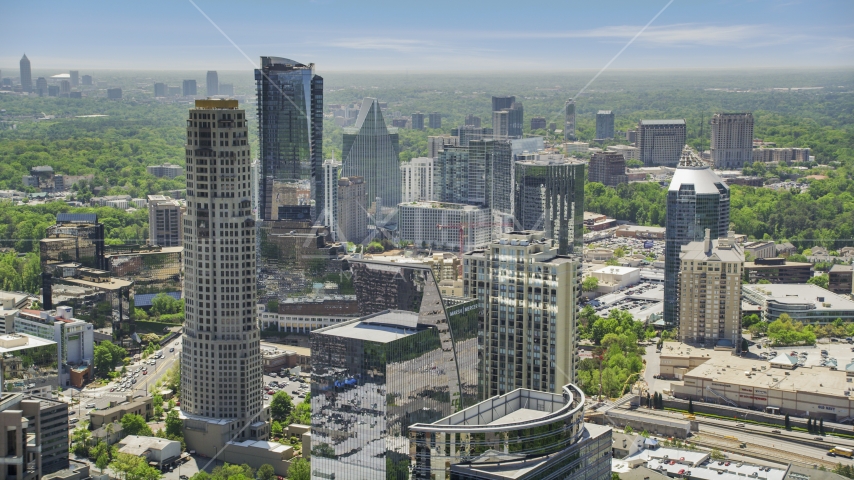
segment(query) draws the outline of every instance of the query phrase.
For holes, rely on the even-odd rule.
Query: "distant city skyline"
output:
[[[320,70],[450,71],[511,70],[521,67],[561,70],[601,68],[667,4],[667,0],[617,1],[608,6],[555,2],[532,9],[520,8],[512,2],[468,3],[437,2],[428,9],[413,5],[372,2],[344,3],[334,0],[321,0],[284,5],[198,0],[197,6],[255,63],[260,55],[273,53],[316,64]],[[765,67],[854,66],[854,4],[843,0],[793,1],[758,0],[750,2],[719,0],[706,3],[674,1],[610,67],[615,69]],[[46,12],[28,8],[22,3],[10,4],[0,24],[9,40],[0,56],[3,73],[9,75],[25,52],[35,68],[82,69],[244,70],[253,66],[190,2],[169,3],[153,0],[154,4],[104,3],[84,8],[77,4],[57,4]],[[288,25],[288,35],[281,35],[280,19],[285,15],[302,21]],[[80,34],[68,36],[69,24]]]

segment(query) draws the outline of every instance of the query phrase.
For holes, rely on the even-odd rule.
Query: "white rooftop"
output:
[[[616,275],[625,275],[639,270],[639,268],[632,267],[616,266],[605,266],[593,271],[599,273],[604,273]]]
[[[394,310],[390,310],[348,322],[331,326],[317,331],[314,333],[381,343],[388,343],[413,334],[417,332],[418,314],[413,312]]]
[[[743,289],[762,296],[767,300],[771,300],[781,303],[792,303],[797,304],[812,303],[816,310],[854,310],[854,302],[840,295],[836,294],[817,285],[811,284],[753,284],[751,285],[743,285]]]

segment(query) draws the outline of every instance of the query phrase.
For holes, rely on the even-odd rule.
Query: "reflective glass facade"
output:
[[[516,161],[514,184],[514,208],[513,212],[518,230],[546,231],[546,237],[558,240],[558,251],[559,255],[574,254],[581,254],[583,245],[583,226],[585,163],[573,161],[535,160]]]
[[[408,479],[410,463],[408,434],[410,424],[436,421],[474,403],[477,390],[477,305],[473,300],[449,299],[443,302],[430,266],[406,266],[362,260],[350,260],[350,270],[362,315],[359,319],[314,331],[311,336],[312,362],[311,406],[312,410],[312,478],[334,478],[340,480],[358,480],[369,478]]]
[[[382,112],[376,98],[364,98],[354,127],[345,128],[343,139],[342,177],[358,176],[364,179],[369,214],[374,218],[373,224],[380,226],[395,222],[397,206],[401,201],[402,180],[399,157],[399,140],[396,128],[386,126]]]
[[[259,191],[259,218],[263,220],[292,219],[315,219],[324,204],[321,171],[322,161],[323,79],[314,73],[314,64],[304,65],[289,59],[276,57],[261,57],[261,69],[255,69],[259,126],[259,140],[261,167]]]
[[[730,202],[729,187],[713,172],[707,167],[680,166],[675,173],[667,194],[665,266],[664,319],[670,326],[678,324],[678,280],[681,247],[691,242],[703,240],[705,233],[705,229],[709,229],[712,240],[725,236],[729,227],[730,211]]]
[[[575,385],[570,384],[563,387],[561,395],[520,389],[490,399],[430,424],[420,423],[410,427],[410,453],[415,459],[412,478],[419,480],[482,479],[568,479],[587,478],[606,479],[610,477],[611,445],[610,428],[592,425],[588,427],[583,423],[584,395]]]

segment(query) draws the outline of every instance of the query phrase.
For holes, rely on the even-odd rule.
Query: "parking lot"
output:
[[[294,381],[289,378],[283,378],[277,373],[275,377],[269,374],[264,374],[264,403],[269,404],[273,395],[268,392],[286,391],[291,397],[295,406],[302,402],[305,396],[310,390],[310,385],[308,381],[301,383],[298,381]],[[270,388],[271,382],[275,382],[278,386]],[[302,398],[298,395],[303,394]]]

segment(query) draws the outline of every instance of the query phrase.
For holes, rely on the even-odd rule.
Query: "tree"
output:
[[[282,424],[278,421],[274,420],[271,425],[271,432],[275,437],[281,436],[283,432],[283,428]]]
[[[690,414],[694,414],[693,400],[691,399],[689,399],[688,408],[688,413]]]
[[[288,469],[288,480],[310,480],[310,464],[306,459],[302,458],[297,458],[296,460],[292,461]]]
[[[812,419],[810,418],[808,418],[807,427],[808,433],[813,433]]]
[[[628,434],[632,434],[633,432],[633,428],[630,426],[632,425],[627,424],[624,428],[624,433]]]
[[[786,414],[785,416],[784,425],[786,430],[791,430],[791,426],[789,414]]]
[[[599,282],[598,278],[593,276],[589,276],[583,280],[582,285],[582,290],[585,292],[592,292],[596,290],[599,286]]]
[[[611,480],[620,480],[620,477],[618,473],[612,471]]]
[[[262,466],[258,468],[256,475],[258,480],[271,480],[275,477],[275,473],[274,469],[271,465],[267,464],[263,464]]]
[[[125,414],[121,420],[123,434],[132,435],[153,436],[153,433],[151,429],[147,424],[145,420],[142,416],[135,414]]]
[[[286,420],[293,410],[293,402],[290,396],[287,392],[280,390],[274,394],[270,404],[270,409],[273,419],[281,421]]]
[[[749,343],[746,338],[742,338],[741,345],[741,350],[745,352],[749,350]]]
[[[178,411],[170,409],[166,416],[165,424],[166,430],[166,436],[172,436],[179,437],[183,436],[183,423],[180,418]]]
[[[718,448],[713,448],[710,453],[710,457],[711,459],[716,461],[723,460],[726,458],[725,457]]]
[[[97,457],[95,464],[99,470],[103,475],[103,471],[109,464],[109,457],[106,453],[102,453],[101,455]]]
[[[816,285],[822,288],[827,289],[829,288],[829,274],[823,274],[812,277],[806,283]]]

